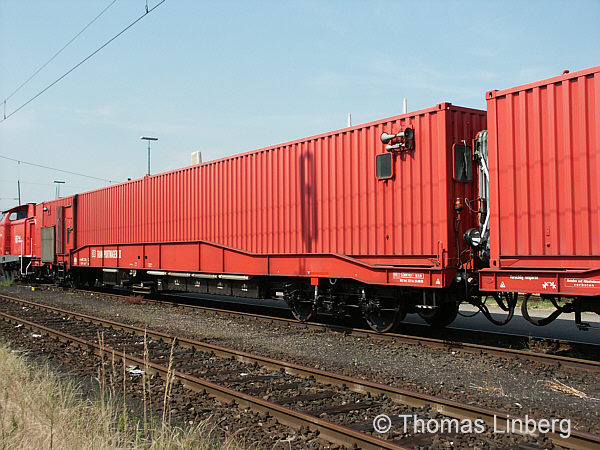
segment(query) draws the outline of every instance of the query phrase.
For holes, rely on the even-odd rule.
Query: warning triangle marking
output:
[[[505,288],[506,287],[504,282],[501,282],[500,287],[501,288]]]

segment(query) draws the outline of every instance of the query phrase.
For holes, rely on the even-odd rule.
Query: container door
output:
[[[64,209],[64,242],[65,254],[69,254],[74,248],[74,228],[73,207],[69,206]]]
[[[65,247],[64,244],[65,240],[64,239],[65,235],[64,216],[65,207],[61,206],[57,206],[56,211],[55,248],[55,252],[58,256],[64,254]]]
[[[47,263],[53,263],[55,260],[55,227],[52,226],[48,227],[41,227],[41,258],[42,262]]]

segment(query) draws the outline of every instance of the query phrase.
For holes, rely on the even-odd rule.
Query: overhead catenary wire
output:
[[[51,62],[61,53],[84,32],[99,18],[112,6],[118,1],[114,0],[108,5],[102,11],[70,40],[48,60],[40,67],[30,76],[22,83],[10,94],[4,99],[4,108],[6,108],[6,102],[11,99],[14,95],[30,81]],[[4,117],[6,117],[5,111],[4,109]]]
[[[66,170],[43,165],[24,161],[9,157],[1,155],[0,154],[0,158],[16,162],[20,164],[24,164],[37,167],[56,171],[69,174],[97,180],[112,183],[115,181],[76,172]]]
[[[0,118],[0,123],[2,123],[36,99],[67,76],[79,67],[124,33],[165,2],[167,0],[162,0],[147,11],[106,42],[58,78],[36,94],[20,106],[7,115],[6,112],[1,120]]]

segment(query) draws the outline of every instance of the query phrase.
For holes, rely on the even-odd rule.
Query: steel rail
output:
[[[600,372],[600,361],[596,361],[558,355],[508,348],[496,347],[480,344],[468,343],[451,340],[394,333],[378,333],[371,330],[313,322],[300,322],[296,320],[256,314],[192,305],[179,305],[218,313],[283,323],[287,325],[318,329],[325,329],[358,336],[376,339],[387,340],[414,345],[425,345],[432,348],[437,348],[452,351],[452,350],[475,354],[482,353],[507,358],[513,358],[558,365],[575,369],[581,369],[593,372]],[[550,343],[560,345],[573,345],[567,341],[550,341]]]
[[[428,405],[434,410],[448,417],[473,420],[481,419],[487,424],[506,428],[507,424],[516,420],[525,421],[524,417],[496,410],[476,406],[421,393],[414,392],[369,381],[290,363],[222,347],[143,328],[60,309],[0,294],[0,298],[55,313],[65,315],[89,322],[142,335],[146,335],[170,343],[176,338],[178,345],[206,352],[212,352],[216,355],[232,358],[247,363],[254,363],[277,370],[283,370],[289,374],[313,378],[318,381],[339,386],[345,386],[352,391],[374,395],[384,395],[399,403],[414,407],[421,407]],[[559,432],[549,431],[546,436],[558,445],[576,449],[586,449],[600,447],[600,436],[580,431],[572,431],[570,437],[562,437]],[[259,406],[264,408],[273,403],[258,399],[262,402]],[[182,373],[184,381],[191,377]],[[317,420],[310,415],[311,420]]]
[[[157,374],[166,380],[169,375],[180,382],[185,387],[196,392],[205,392],[209,395],[223,402],[234,402],[239,408],[248,408],[258,413],[268,413],[274,417],[281,423],[297,429],[306,426],[319,433],[319,438],[335,443],[356,448],[373,449],[404,449],[409,448],[352,429],[305,413],[294,410],[278,404],[231,389],[209,381],[169,368],[105,346],[58,331],[30,321],[0,312],[0,317],[10,323],[21,324],[28,329],[35,330],[56,337],[62,342],[69,343],[98,355],[107,355],[114,356],[115,360],[121,360],[126,365],[128,364],[146,368],[150,374]]]
[[[160,304],[175,304],[181,307],[222,314],[280,323],[290,326],[318,329],[325,329],[358,336],[386,340],[392,340],[396,342],[414,345],[424,345],[428,347],[442,349],[448,351],[460,351],[473,354],[478,354],[482,353],[499,357],[520,359],[540,363],[556,365],[573,369],[600,373],[600,361],[584,359],[525,350],[497,347],[487,345],[461,342],[453,340],[425,337],[394,333],[387,333],[383,334],[370,330],[313,322],[300,322],[296,320],[279,317],[242,312],[175,302],[170,302],[144,298],[139,301]],[[555,345],[574,345],[567,341],[555,340],[545,341]],[[125,295],[109,293],[108,295],[124,298],[131,297]],[[497,335],[497,333],[486,333],[486,335]],[[81,290],[81,292],[99,292]]]

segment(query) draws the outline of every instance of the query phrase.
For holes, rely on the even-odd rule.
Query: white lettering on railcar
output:
[[[569,278],[565,280],[565,287],[591,288],[600,288],[600,279],[583,279],[573,278]]]
[[[391,278],[399,282],[415,284],[424,284],[425,273],[401,272],[394,272]]]
[[[92,249],[91,256],[91,258],[118,259],[121,259],[121,250],[98,250]]]
[[[402,278],[409,278],[422,279],[424,278],[424,274],[422,273],[417,273],[403,272],[398,275]]]
[[[515,280],[538,280],[539,278],[538,276],[528,275],[527,276],[523,275],[510,275],[510,279]]]
[[[104,250],[103,253],[103,257],[106,259],[120,259],[121,257],[121,250]]]

